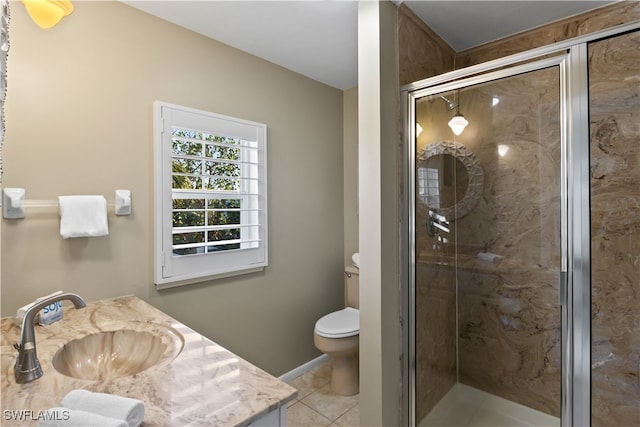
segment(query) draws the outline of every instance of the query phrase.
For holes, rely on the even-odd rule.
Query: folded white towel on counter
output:
[[[95,237],[108,235],[107,209],[107,203],[105,197],[100,195],[94,196],[59,196],[59,204],[61,220],[60,223],[60,233],[63,238],[88,237]]]
[[[90,412],[60,407],[51,408],[39,415],[40,421],[39,427],[127,427],[127,423],[123,420],[104,416]]]
[[[80,410],[89,412],[108,417],[124,420],[129,427],[136,427],[140,425],[144,417],[145,411],[144,403],[139,400],[126,397],[103,393],[97,393],[82,389],[77,389],[68,393],[61,401],[61,406],[74,410]]]

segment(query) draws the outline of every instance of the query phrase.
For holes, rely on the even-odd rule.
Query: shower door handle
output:
[[[560,271],[559,280],[559,302],[561,306],[566,306],[568,299],[568,271]]]

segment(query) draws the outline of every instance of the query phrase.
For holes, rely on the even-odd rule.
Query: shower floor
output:
[[[560,427],[560,419],[544,413],[510,401],[474,388],[458,383],[448,392],[425,418],[419,423],[417,427],[510,427],[523,426],[546,427]]]

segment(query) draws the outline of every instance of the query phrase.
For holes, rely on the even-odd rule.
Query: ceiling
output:
[[[347,89],[357,85],[357,0],[291,1],[230,1],[208,0],[191,1],[183,0],[120,0],[126,4],[294,71],[339,89]],[[410,9],[457,51],[465,49],[605,5],[614,1],[454,1],[404,1]]]

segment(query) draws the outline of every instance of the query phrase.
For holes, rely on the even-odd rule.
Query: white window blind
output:
[[[172,286],[259,270],[267,265],[266,156],[266,125],[164,103],[156,102],[154,110],[155,121],[156,185],[156,284]]]

